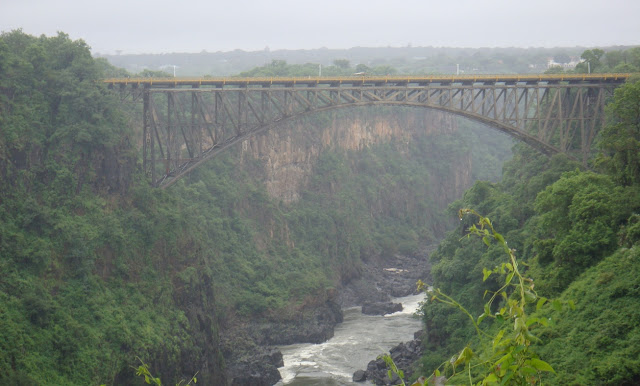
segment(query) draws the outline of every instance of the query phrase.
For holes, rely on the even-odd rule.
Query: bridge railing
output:
[[[333,77],[225,77],[179,78],[110,78],[103,80],[107,85],[112,86],[176,87],[183,86],[199,87],[204,86],[214,86],[218,87],[231,86],[247,86],[252,85],[261,86],[282,85],[286,86],[297,85],[304,85],[308,86],[321,85],[362,84],[366,83],[377,84],[403,84],[458,83],[501,83],[548,82],[624,82],[633,74],[625,73],[611,73],[609,74],[506,74],[484,75],[392,75],[384,76],[368,75]]]

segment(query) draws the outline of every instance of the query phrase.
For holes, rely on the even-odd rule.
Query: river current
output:
[[[275,385],[316,386],[331,386],[353,384],[352,379],[353,373],[358,370],[366,370],[368,362],[385,353],[400,343],[409,341],[413,339],[413,334],[421,328],[421,320],[413,315],[420,303],[425,297],[424,294],[392,299],[403,304],[403,311],[384,316],[370,316],[362,314],[360,307],[349,308],[344,310],[344,321],[335,328],[334,337],[326,342],[319,344],[298,344],[279,347],[283,355],[284,367],[278,368],[283,379]]]

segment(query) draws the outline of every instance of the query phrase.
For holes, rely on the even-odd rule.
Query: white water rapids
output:
[[[420,303],[425,297],[424,293],[391,300],[396,303],[400,302],[403,306],[403,311],[384,316],[374,316],[362,315],[360,306],[343,310],[344,314],[344,322],[336,326],[334,337],[326,342],[319,344],[298,344],[279,347],[283,355],[284,367],[278,368],[283,379],[275,385],[318,386],[329,386],[353,384],[352,379],[353,373],[358,370],[366,370],[368,362],[385,353],[398,344],[412,340],[413,334],[421,328],[421,321],[413,315]]]

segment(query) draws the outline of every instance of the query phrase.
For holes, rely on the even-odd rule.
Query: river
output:
[[[283,355],[284,367],[278,368],[283,379],[275,385],[316,386],[331,386],[353,384],[352,379],[353,373],[358,370],[366,370],[368,362],[385,353],[398,344],[412,340],[415,332],[421,329],[421,321],[412,315],[417,310],[419,303],[425,299],[425,294],[419,294],[406,297],[393,299],[393,302],[399,302],[403,304],[403,311],[384,316],[374,316],[362,315],[360,306],[344,310],[344,322],[336,326],[334,337],[326,342],[319,344],[298,344],[279,347]]]

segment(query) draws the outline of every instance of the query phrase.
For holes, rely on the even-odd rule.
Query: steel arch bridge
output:
[[[437,109],[482,122],[508,134],[548,155],[563,153],[586,164],[594,139],[603,122],[605,100],[613,94],[613,89],[626,81],[630,74],[588,74],[572,75],[552,75],[431,76],[377,76],[281,78],[235,78],[171,79],[129,78],[104,80],[109,87],[143,101],[143,166],[153,185],[165,188],[223,150],[288,119],[338,108],[374,105],[396,105]]]

